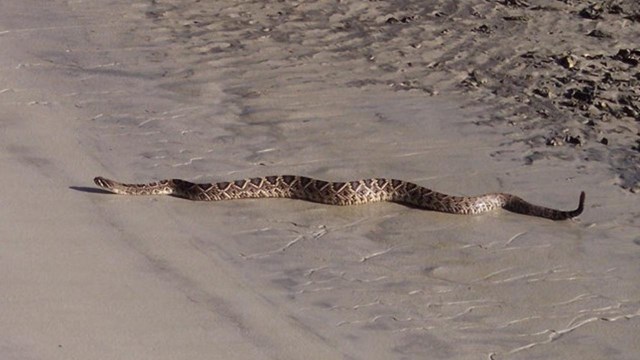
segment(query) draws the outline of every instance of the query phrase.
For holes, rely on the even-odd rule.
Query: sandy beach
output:
[[[132,1],[6,0],[0,7],[0,181],[3,186],[0,216],[0,359],[373,359],[636,359],[640,357],[640,69],[640,5],[633,1],[601,2],[540,0],[474,1],[196,1],[178,0]],[[568,210],[576,207],[580,190],[587,193],[586,209],[578,218],[557,222],[500,210],[478,216],[450,215],[386,203],[341,207],[287,199],[197,202],[167,196],[147,197],[117,196],[98,189],[91,180],[98,175],[136,184],[175,177],[195,182],[225,181],[276,174],[296,174],[337,181],[382,177],[404,179],[444,193],[460,195],[508,192],[540,205]]]

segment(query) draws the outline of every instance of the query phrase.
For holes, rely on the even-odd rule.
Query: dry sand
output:
[[[584,1],[358,1],[260,2],[160,0],[122,1],[5,0],[0,8],[0,181],[3,187],[0,220],[0,359],[637,359],[640,355],[640,203],[638,199],[638,48],[640,8],[631,1],[590,7]],[[587,192],[587,209],[578,220],[555,222],[503,212],[477,216],[458,216],[421,211],[391,204],[350,207],[333,207],[292,200],[252,200],[221,203],[196,203],[173,198],[138,198],[107,195],[95,189],[90,179],[97,174],[137,182],[176,177],[205,182],[291,172],[333,180],[394,176],[454,194],[508,191],[540,204],[567,209],[575,207],[580,189]]]

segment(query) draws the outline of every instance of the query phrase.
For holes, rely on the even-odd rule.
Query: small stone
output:
[[[483,85],[487,83],[488,79],[487,77],[477,70],[473,70],[468,76],[462,83],[465,85],[470,86],[477,87],[481,85]]]
[[[548,110],[546,109],[540,109],[536,111],[540,116],[544,118],[548,118],[550,116]]]
[[[629,106],[626,106],[622,107],[622,112],[626,115],[630,117],[634,117],[634,118],[638,117],[639,114],[638,113],[635,109]]]
[[[574,145],[582,145],[582,141],[579,135],[578,136],[566,135],[564,140],[566,141],[564,142]]]
[[[504,0],[503,3],[504,5],[512,7],[528,7],[531,5],[525,1],[521,0]]]
[[[590,86],[586,86],[581,89],[574,88],[568,89],[566,93],[565,92],[565,97],[578,100],[585,103],[592,104],[596,96],[595,91],[595,87]]]
[[[587,36],[599,38],[612,38],[614,37],[610,34],[606,32],[599,30],[595,29],[588,33]]]
[[[555,147],[556,146],[561,146],[565,144],[559,136],[554,136],[550,138],[547,138],[546,141],[546,145]]]
[[[519,15],[517,16],[504,16],[503,19],[507,21],[519,21],[524,22],[529,21],[529,17],[524,15]]]
[[[568,55],[563,56],[557,60],[559,64],[567,69],[571,69],[575,67],[577,63],[577,58],[573,55],[570,54]]]
[[[637,66],[640,62],[640,50],[638,49],[620,49],[617,54],[613,56],[613,59],[618,60],[624,62],[633,66]]]
[[[582,9],[579,13],[580,16],[584,18],[593,20],[602,18],[603,9],[601,5],[597,4],[592,4],[587,7]]]
[[[549,98],[551,94],[550,90],[546,87],[542,87],[544,88],[537,88],[533,90],[533,93],[537,95],[545,98]]]
[[[483,33],[487,34],[491,33],[491,30],[489,26],[485,24],[484,24],[471,30],[474,32]]]
[[[406,24],[412,22],[415,18],[415,16],[404,16],[399,19],[395,17],[391,16],[384,22],[387,24],[392,24],[401,23]]]
[[[622,14],[624,13],[624,9],[619,5],[617,4],[613,4],[608,7],[608,12],[611,14]]]
[[[405,16],[400,19],[401,24],[402,23],[408,23],[414,20],[414,16]]]
[[[622,95],[618,97],[617,102],[622,105],[629,105],[633,106],[634,102],[634,99],[629,95]]]
[[[600,143],[604,145],[608,145],[609,142],[607,138],[605,137],[603,137],[600,141]]]

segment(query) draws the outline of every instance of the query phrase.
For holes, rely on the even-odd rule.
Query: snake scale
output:
[[[102,177],[94,177],[94,182],[100,187],[116,194],[135,195],[171,195],[191,200],[206,201],[214,201],[251,198],[284,198],[299,199],[331,205],[351,205],[385,201],[400,203],[422,209],[455,214],[479,214],[501,208],[512,212],[554,220],[563,220],[575,217],[581,214],[584,207],[585,193],[581,191],[578,208],[574,210],[565,211],[534,205],[516,196],[506,193],[492,193],[476,196],[456,196],[444,194],[403,180],[376,178],[345,182],[330,182],[303,176],[289,175],[278,175],[223,182],[198,184],[179,179],[170,179],[144,184],[125,184]]]

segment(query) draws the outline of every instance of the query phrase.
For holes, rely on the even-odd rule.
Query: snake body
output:
[[[331,205],[351,205],[385,201],[400,203],[422,209],[457,214],[479,214],[501,208],[512,212],[555,220],[563,220],[575,217],[581,214],[584,208],[585,192],[581,192],[578,209],[565,211],[534,205],[516,196],[506,193],[492,193],[476,196],[456,196],[440,193],[404,180],[376,178],[345,182],[330,182],[303,176],[289,175],[278,175],[223,182],[198,184],[179,179],[171,179],[143,184],[127,184],[101,177],[94,178],[94,182],[100,187],[116,194],[135,195],[171,195],[191,200],[202,201],[215,201],[250,198],[284,198],[299,199]]]

